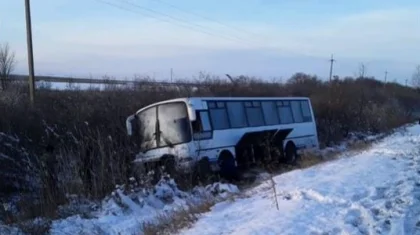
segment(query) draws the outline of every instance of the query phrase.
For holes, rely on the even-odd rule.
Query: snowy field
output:
[[[303,170],[297,170],[278,176],[274,178],[277,199],[279,204],[279,211],[276,207],[273,184],[270,179],[257,187],[245,192],[233,202],[224,202],[216,204],[211,212],[204,214],[194,226],[180,233],[186,235],[206,235],[235,234],[239,235],[306,234],[420,234],[420,125],[415,125],[407,128],[407,132],[397,133],[374,145],[372,149],[351,157],[344,157],[338,160]]]

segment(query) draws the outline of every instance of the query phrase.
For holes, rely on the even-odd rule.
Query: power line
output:
[[[93,0],[125,11],[127,11],[143,15],[165,22],[172,24],[174,24],[192,31],[200,32],[206,34],[210,36],[221,38],[238,43],[239,42],[251,48],[251,49],[255,49],[255,45],[247,42],[242,39],[237,40],[236,38],[233,38],[207,31],[202,29],[203,27],[198,24],[193,24],[196,28],[191,26],[192,23],[164,13],[159,12],[149,8],[133,3],[126,0],[117,0],[117,2],[137,8],[143,10],[143,11],[134,10],[133,8],[129,8],[123,5],[117,4],[108,0]],[[275,49],[282,50],[283,52],[292,53],[296,54],[296,52],[290,51],[273,45],[272,50]],[[152,14],[152,13],[167,17],[168,18],[164,18],[158,17]],[[261,44],[267,45],[267,43],[262,42]],[[300,55],[307,56],[301,53],[299,53]]]
[[[141,13],[137,11],[133,10],[129,8],[126,8],[120,5],[112,3],[107,1],[101,0],[93,0],[103,4],[117,8],[121,10],[128,11],[133,13],[142,14],[156,19],[158,19],[153,16],[153,15],[145,13]],[[161,19],[160,20],[164,21],[166,20]],[[169,22],[169,21],[165,21],[168,22]]]
[[[94,1],[100,2],[106,4],[110,6],[116,7],[123,10],[127,10],[136,13],[146,15],[152,18],[164,21],[170,23],[176,23],[172,21],[177,21],[179,26],[195,31],[207,34],[208,35],[218,37],[237,42],[246,43],[246,42],[236,39],[237,38],[228,37],[224,35],[220,35],[201,29],[204,28],[203,26],[198,24],[189,22],[179,18],[154,10],[126,0],[118,0],[116,1],[139,9],[140,9],[144,11],[150,12],[149,14],[145,14],[142,12],[132,10],[110,2],[108,1],[100,0],[96,0]],[[168,18],[172,20],[170,20],[163,18],[159,18],[151,14],[153,14],[163,16]],[[195,28],[188,25],[192,25],[198,28]],[[183,23],[184,24],[179,24],[179,23]]]
[[[95,0],[95,1],[120,9],[120,10],[129,11],[133,13],[140,14],[153,18],[159,20],[169,23],[175,23],[167,19],[161,18],[159,18],[151,14],[149,14],[142,12],[137,11],[130,8],[127,8],[117,4],[110,2],[102,0]],[[189,25],[177,24],[178,26],[183,27],[189,29],[193,31],[197,31],[211,36],[222,37],[228,40],[232,40],[230,38],[226,38],[222,36],[210,33],[202,30],[198,30],[192,27],[187,26]]]
[[[196,16],[209,21],[212,21],[227,28],[233,29],[234,30],[238,32],[245,33],[249,35],[251,35],[259,39],[264,39],[267,37],[262,37],[263,35],[246,30],[239,27],[233,26],[220,21],[220,20],[203,15],[201,15],[190,10],[187,10],[173,4],[160,0],[153,0],[153,1],[166,5],[170,7],[178,10],[182,12]],[[257,43],[261,43],[255,40],[251,40],[252,42]],[[245,40],[243,38],[237,37],[235,37],[241,40]],[[262,43],[267,44],[268,43],[264,42]]]
[[[192,11],[188,10],[186,10],[168,2],[160,0],[153,0],[155,1],[168,6],[172,8],[176,9],[185,13],[193,15],[209,21],[212,21],[228,28],[230,28],[235,30],[238,32],[246,33],[252,35],[260,37],[258,36],[261,36],[257,34],[234,26],[229,25],[218,20],[207,16],[201,15]]]

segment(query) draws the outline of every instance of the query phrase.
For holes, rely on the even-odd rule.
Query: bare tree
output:
[[[0,79],[1,85],[0,89],[5,90],[7,85],[7,78],[8,80],[10,75],[13,70],[14,70],[16,62],[15,59],[15,53],[10,50],[9,44],[5,43],[7,44],[0,44]]]
[[[365,64],[364,63],[360,63],[359,66],[359,77],[364,78],[366,75],[366,71],[367,69]]]
[[[419,88],[420,86],[420,66],[419,64],[416,68],[416,69],[412,76],[412,83],[413,87]]]
[[[365,63],[359,63],[358,67],[358,71],[356,72],[354,72],[354,76],[357,78],[365,78],[367,73],[367,67]]]

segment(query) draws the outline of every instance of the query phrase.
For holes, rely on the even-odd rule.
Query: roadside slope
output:
[[[420,234],[420,217],[418,211],[419,206],[420,172],[420,126],[414,125],[401,132],[389,136],[368,150],[354,156],[344,158],[302,170],[297,170],[283,174],[274,178],[279,206],[279,211],[276,207],[272,181],[268,180],[259,186],[244,193],[244,197],[231,201],[222,202],[213,207],[212,211],[203,215],[201,219],[190,229],[183,230],[180,234],[242,234],[351,234]]]

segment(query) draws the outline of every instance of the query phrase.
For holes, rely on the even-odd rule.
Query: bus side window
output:
[[[199,111],[196,111],[196,120],[192,122],[193,133],[197,133],[201,132],[203,128],[202,129],[202,125],[200,113]]]
[[[208,111],[197,111],[196,113],[197,119],[192,123],[194,136],[195,139],[206,139],[211,138],[212,134],[212,130]]]
[[[303,116],[305,122],[312,122],[312,114],[310,109],[309,102],[305,100],[306,101],[301,101],[300,104],[301,104],[301,108]]]

